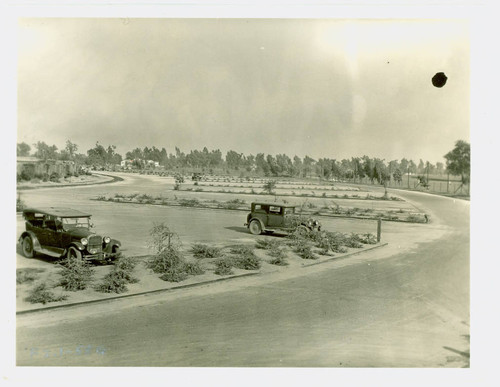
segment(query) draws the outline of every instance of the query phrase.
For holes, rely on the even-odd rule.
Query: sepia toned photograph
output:
[[[17,367],[71,366],[76,367],[470,368],[470,25],[463,19],[402,19],[305,18],[22,17],[17,20],[17,77],[15,362]]]

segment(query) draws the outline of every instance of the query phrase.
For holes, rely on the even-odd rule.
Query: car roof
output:
[[[275,206],[291,208],[295,208],[297,206],[288,204],[273,202],[252,202],[252,205],[258,205]]]
[[[60,207],[44,207],[42,208],[28,208],[23,210],[23,213],[39,213],[43,214],[52,215],[64,218],[81,217],[89,217],[92,215],[85,213],[73,209]]]

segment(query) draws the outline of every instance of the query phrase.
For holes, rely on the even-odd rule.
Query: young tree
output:
[[[458,140],[455,144],[455,148],[443,156],[446,160],[446,167],[449,172],[454,175],[460,175],[462,179],[462,184],[468,184],[470,180],[470,144],[462,140]]]
[[[25,156],[29,156],[31,148],[27,143],[23,142],[21,143],[17,143],[17,156],[21,157]]]
[[[266,192],[270,194],[273,194],[276,187],[276,182],[273,180],[269,180],[263,185],[263,189],[265,193]]]
[[[78,149],[78,145],[73,143],[69,140],[67,140],[66,143],[65,150],[68,154],[70,159],[73,159]]]
[[[38,141],[34,146],[36,149],[34,156],[38,158],[46,160],[49,159],[58,159],[58,151],[57,153],[58,148],[55,145],[49,146],[44,142],[42,141],[43,142]]]

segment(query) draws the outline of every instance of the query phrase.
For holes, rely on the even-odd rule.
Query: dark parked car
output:
[[[255,235],[259,235],[263,232],[271,233],[275,231],[279,231],[292,232],[298,229],[307,232],[315,229],[321,231],[321,224],[316,220],[300,216],[295,213],[295,206],[285,204],[273,203],[251,203],[251,211],[247,216],[247,221],[244,225],[248,227],[251,233]]]
[[[91,260],[111,261],[120,255],[121,242],[106,236],[102,236],[90,230],[93,226],[90,220],[91,215],[73,209],[49,207],[51,208],[31,208],[23,210],[23,216],[25,220],[26,231],[19,238],[24,256],[30,258],[37,252],[55,257],[73,257]]]

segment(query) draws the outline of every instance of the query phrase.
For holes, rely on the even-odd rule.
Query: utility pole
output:
[[[408,181],[408,190],[410,187],[410,170],[408,165],[407,169]]]
[[[429,177],[429,163],[427,160],[427,183],[430,188]]]

